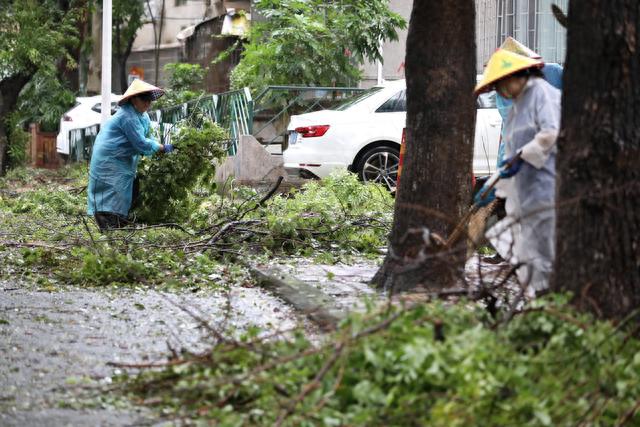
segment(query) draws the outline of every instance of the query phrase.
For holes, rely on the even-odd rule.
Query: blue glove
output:
[[[474,204],[479,207],[484,207],[491,203],[496,197],[495,189],[491,189],[482,199],[481,196],[486,190],[486,186],[483,186],[476,194],[474,198]]]
[[[504,167],[500,171],[500,177],[504,179],[513,177],[520,169],[523,163],[524,162],[522,158],[517,158],[519,159],[514,160],[517,154],[510,158],[505,161],[503,161],[501,167]]]
[[[164,152],[166,153],[170,153],[174,151],[174,146],[171,144],[164,144]]]

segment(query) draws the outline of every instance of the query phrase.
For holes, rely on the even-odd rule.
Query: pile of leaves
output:
[[[125,382],[130,396],[139,401],[156,404],[164,413],[179,417],[216,420],[216,425],[359,426],[547,426],[588,425],[610,426],[637,425],[640,393],[640,342],[629,334],[624,323],[616,326],[573,312],[561,295],[552,300],[539,300],[508,322],[490,317],[485,310],[470,308],[469,304],[449,305],[430,303],[409,308],[393,307],[377,314],[353,315],[331,336],[314,346],[300,332],[292,338],[259,339],[256,330],[239,340],[218,337],[218,342],[210,351],[172,359],[162,371],[146,372]]]
[[[159,152],[151,158],[145,158],[140,162],[137,175],[140,181],[140,193],[133,210],[133,215],[141,222],[151,224],[166,222],[182,222],[189,216],[190,206],[189,192],[198,184],[209,190],[215,189],[214,177],[215,171],[215,162],[223,158],[226,153],[227,134],[222,128],[203,115],[195,114],[179,126],[177,132],[171,136],[171,142],[176,150],[168,155]]]
[[[240,239],[244,247],[254,249],[264,253],[314,256],[321,261],[331,263],[351,255],[379,257],[381,248],[385,246],[392,220],[393,198],[382,186],[374,184],[362,184],[354,174],[343,171],[334,174],[320,181],[310,181],[300,190],[293,189],[289,193],[276,196],[262,203],[257,192],[244,188],[233,190],[227,195],[231,201],[222,196],[214,195],[201,202],[191,217],[191,223],[199,229],[220,229],[220,219],[224,218],[229,226],[216,237],[221,244],[233,245]]]

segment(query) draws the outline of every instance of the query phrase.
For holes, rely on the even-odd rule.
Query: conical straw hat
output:
[[[544,63],[539,59],[530,58],[507,51],[499,48],[491,57],[484,71],[482,79],[477,85],[474,91],[476,95],[489,89],[494,83],[519,71],[531,68],[544,66]]]
[[[149,93],[154,101],[164,95],[164,90],[143,81],[139,79],[135,79],[128,88],[118,103],[120,105],[122,105],[128,101],[132,97],[145,93]]]
[[[535,59],[541,59],[541,56],[537,53],[518,41],[512,37],[507,37],[506,39],[499,48],[505,50],[530,58]]]

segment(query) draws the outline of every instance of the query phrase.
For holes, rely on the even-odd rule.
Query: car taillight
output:
[[[321,137],[327,132],[331,125],[317,125],[315,126],[308,126],[295,128],[295,132],[299,133],[303,138],[317,137]]]
[[[64,116],[63,114],[63,121],[73,121],[71,117],[65,114]]]

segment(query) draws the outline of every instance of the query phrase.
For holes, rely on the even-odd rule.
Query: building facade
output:
[[[566,31],[555,19],[551,10],[551,5],[556,4],[563,10],[567,10],[568,0],[475,0],[476,20],[477,72],[482,73],[484,66],[493,52],[510,36],[523,43],[541,55],[545,61],[563,64],[566,53]],[[384,80],[392,80],[404,78],[404,64],[406,49],[407,29],[399,31],[399,41],[383,44],[383,53],[382,76]],[[390,0],[390,6],[393,11],[400,14],[409,22],[413,0]],[[363,86],[367,87],[377,83],[378,65],[370,62],[363,67]]]
[[[566,52],[566,30],[557,22],[552,13],[551,5],[555,4],[563,10],[567,10],[568,0],[476,0],[476,35],[478,72],[482,72],[483,67],[497,47],[509,36],[513,37],[541,55],[546,62],[564,63]]]

